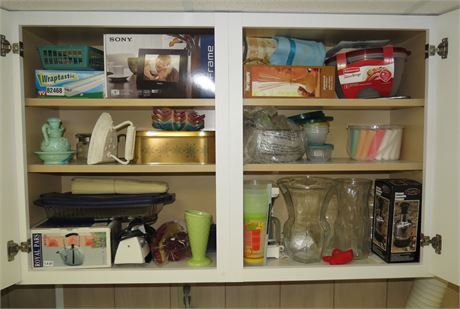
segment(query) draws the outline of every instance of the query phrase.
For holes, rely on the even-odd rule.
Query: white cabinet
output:
[[[458,12],[437,17],[346,15],[212,13],[112,13],[2,12],[2,30],[11,42],[24,41],[24,59],[14,54],[0,59],[2,70],[2,171],[2,246],[2,288],[16,282],[27,284],[217,282],[351,279],[414,277],[437,275],[458,284],[458,279],[449,275],[458,272],[458,229],[454,221],[458,216],[458,193],[454,191],[458,184],[458,141],[444,137],[459,128],[453,125],[458,113],[459,96],[454,85],[458,83],[458,40],[455,33],[459,20]],[[443,234],[443,254],[435,255],[432,247],[424,247],[420,263],[386,264],[376,257],[335,268],[324,264],[300,264],[284,260],[272,262],[263,267],[243,267],[242,187],[244,177],[276,179],[279,173],[320,173],[332,176],[358,174],[375,178],[406,175],[424,180],[423,232],[427,235]],[[160,215],[160,219],[181,218],[185,208],[204,208],[213,213],[217,228],[217,253],[212,266],[204,269],[190,269],[183,263],[171,263],[166,266],[115,267],[108,269],[43,271],[31,270],[29,254],[19,253],[12,263],[5,260],[7,240],[24,241],[29,237],[30,226],[44,216],[34,208],[32,201],[41,193],[54,190],[67,191],[71,177],[82,173],[167,180],[177,195],[191,196],[187,203],[183,199]],[[216,46],[216,100],[193,100],[178,102],[171,100],[90,101],[46,100],[35,99],[31,73],[38,67],[35,46],[45,43],[79,42],[98,43],[104,32],[128,31],[146,33],[171,29],[205,28],[214,30]],[[413,60],[407,70],[413,74],[401,86],[413,97],[403,103],[396,101],[303,100],[287,103],[269,99],[263,103],[242,98],[242,41],[244,35],[271,35],[276,33],[291,34],[330,42],[340,39],[358,39],[387,36],[393,41],[413,48]],[[216,139],[216,164],[201,166],[161,166],[155,167],[129,166],[87,166],[47,167],[39,164],[33,153],[40,140],[39,125],[51,115],[61,116],[70,134],[89,129],[102,110],[108,110],[119,118],[128,116],[145,122],[150,116],[149,106],[195,106],[210,111],[215,117]],[[243,165],[242,124],[243,106],[280,106],[285,112],[323,108],[342,118],[361,120],[379,119],[393,123],[406,122],[409,126],[403,161],[395,163],[359,164],[337,159],[330,165]],[[449,57],[443,61],[437,55],[424,60],[424,43],[437,44],[445,35],[449,38]],[[339,146],[338,155],[345,156],[343,131],[338,130],[334,137]],[[443,29],[443,23],[457,26]],[[451,82],[442,82],[447,76]]]

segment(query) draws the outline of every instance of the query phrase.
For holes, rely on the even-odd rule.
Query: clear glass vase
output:
[[[288,218],[283,227],[284,241],[285,248],[288,254],[293,260],[304,263],[316,262],[320,261],[326,244],[330,239],[330,227],[326,219],[326,214],[327,206],[334,192],[334,181],[326,178],[305,176],[287,177],[278,180],[278,184],[281,192],[285,200],[288,212]]]
[[[336,188],[338,204],[337,213],[334,229],[333,243],[334,247],[343,250],[353,249],[354,259],[362,259],[368,257],[370,250],[370,235],[369,196],[372,186],[372,180],[352,178],[350,179],[336,179]]]

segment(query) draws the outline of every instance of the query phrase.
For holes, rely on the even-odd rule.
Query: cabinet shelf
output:
[[[258,281],[266,281],[270,278],[277,278],[277,280],[286,281],[298,280],[298,278],[309,278],[309,280],[329,280],[352,279],[366,279],[410,277],[423,277],[429,275],[424,267],[419,263],[390,264],[386,263],[374,254],[372,254],[366,259],[353,261],[352,263],[338,266],[332,266],[322,262],[305,264],[294,261],[289,258],[273,259],[268,259],[266,265],[262,266],[258,266],[244,267],[243,276],[244,280],[254,281],[254,279]]]
[[[28,167],[28,173],[53,173],[66,174],[89,173],[101,174],[110,173],[127,173],[125,174],[134,173],[215,173],[215,164],[168,164],[146,165],[123,165],[111,164],[89,165],[80,164],[58,165],[30,164]]]
[[[122,109],[138,108],[165,107],[208,108],[214,108],[215,104],[215,99],[134,99],[77,99],[55,98],[51,99],[41,98],[26,98],[26,107],[43,107],[61,109],[99,109],[103,108]]]
[[[115,265],[110,268],[86,269],[78,269],[78,272],[73,269],[35,270],[27,273],[22,283],[33,284],[41,284],[45,283],[54,284],[71,284],[88,283],[88,277],[96,278],[90,283],[95,284],[107,284],[115,282],[124,283],[164,283],[187,282],[211,282],[223,280],[217,270],[216,257],[216,253],[207,253],[212,262],[209,266],[197,268],[188,266],[187,263],[188,258],[177,262],[170,262],[160,267],[153,262],[146,264],[134,265]]]
[[[342,159],[336,158],[331,161],[322,163],[314,163],[307,161],[300,161],[292,163],[266,164],[246,164],[244,167],[244,172],[350,172],[373,171],[415,171],[422,170],[423,166],[423,162],[411,161],[357,161],[349,159]]]
[[[402,109],[420,107],[424,107],[424,99],[313,99],[291,98],[248,98],[243,100],[244,106],[263,107],[276,107],[282,109],[295,109],[300,108],[319,109],[354,110],[358,109],[365,110],[374,110],[372,109],[385,110]]]

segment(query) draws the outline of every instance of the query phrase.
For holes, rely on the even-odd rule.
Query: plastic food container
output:
[[[271,186],[266,183],[256,182],[244,182],[243,203],[244,238],[244,263],[250,265],[260,265],[265,263],[265,242],[267,227],[270,199],[271,201]]]
[[[334,119],[331,117],[323,117],[321,118],[309,119],[303,124],[304,130],[304,137],[306,145],[321,145],[325,143],[327,136],[329,132],[329,121]]]
[[[312,145],[308,146],[307,151],[307,159],[313,162],[326,162],[330,160],[331,158],[334,147],[332,144],[325,144],[323,145]]]
[[[335,66],[337,70],[336,81],[336,93],[339,98],[368,98],[396,96],[403,75],[406,58],[410,55],[409,51],[403,48],[395,48],[391,46],[386,46],[382,48],[357,50],[344,53],[340,53],[326,60],[326,65],[331,66]]]
[[[348,139],[347,150],[351,159],[358,160],[399,160],[403,133],[403,127],[394,125],[350,125],[348,128]]]
[[[117,217],[151,217],[156,218],[159,212],[162,210],[163,206],[171,203],[175,201],[175,194],[166,193],[150,194],[98,194],[92,195],[61,193],[48,193],[40,195],[39,199],[34,201],[34,204],[45,209],[48,218],[96,218],[101,219]]]
[[[303,137],[303,133],[301,129],[297,130],[267,130],[253,129],[247,138],[244,151],[245,161],[249,163],[284,163],[293,162],[301,159],[305,152]]]

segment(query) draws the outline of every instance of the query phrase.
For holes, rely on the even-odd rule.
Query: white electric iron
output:
[[[111,162],[115,161],[122,164],[128,164],[133,159],[134,151],[134,146],[136,129],[131,121],[125,121],[116,126],[113,125],[113,121],[111,115],[108,113],[102,113],[94,126],[91,137],[88,153],[87,164],[96,164],[106,162]],[[125,149],[125,156],[124,161],[116,156],[118,143],[117,138],[117,131],[122,129],[127,127]]]

